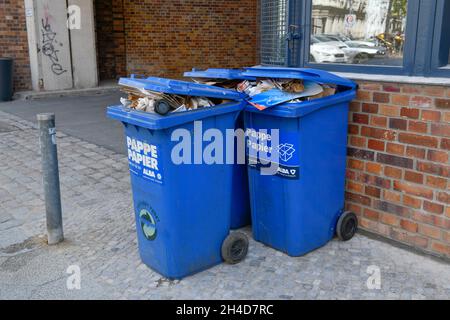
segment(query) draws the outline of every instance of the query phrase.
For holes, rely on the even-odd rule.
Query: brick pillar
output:
[[[126,49],[125,38],[124,15],[124,11],[123,0],[112,0],[113,29],[113,34],[115,50],[114,49],[115,57],[115,69],[116,77],[126,76]]]
[[[28,50],[28,42],[26,24],[24,1],[8,0],[0,1],[0,57],[10,57],[14,58],[14,91],[31,89],[30,70],[30,66]]]

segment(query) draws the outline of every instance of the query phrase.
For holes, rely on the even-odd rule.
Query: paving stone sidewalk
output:
[[[0,111],[0,299],[244,299],[450,299],[450,268],[448,264],[423,256],[359,235],[347,243],[334,240],[326,246],[303,257],[292,258],[251,240],[248,258],[242,263],[232,266],[223,264],[180,281],[169,281],[140,263],[136,240],[127,161],[125,156],[59,132],[58,137],[62,200],[66,241],[58,246],[48,247],[45,243],[45,213],[41,180],[38,132],[33,124]],[[67,290],[67,268],[72,265],[80,266],[81,273],[81,290]],[[367,286],[371,266],[380,269],[381,289],[369,290]],[[251,234],[250,229],[245,229],[245,233]]]

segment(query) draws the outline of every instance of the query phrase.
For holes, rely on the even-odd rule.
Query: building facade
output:
[[[438,256],[450,257],[450,161],[450,38],[448,34],[450,17],[450,2],[438,0],[427,1],[405,0],[262,0],[261,39],[261,63],[272,65],[283,65],[324,69],[354,79],[359,85],[357,99],[350,105],[346,193],[346,208],[358,214],[361,229]]]
[[[258,60],[258,26],[257,22],[258,4],[256,0],[232,1],[189,1],[101,0],[71,0],[67,2],[58,0],[8,0],[0,2],[0,55],[15,58],[14,90],[54,90],[93,87],[97,86],[99,81],[112,79],[132,73],[163,75],[173,77],[181,77],[182,73],[194,67],[220,66],[231,67],[256,64]]]
[[[69,8],[56,0],[5,0],[0,5],[0,55],[15,57],[15,90],[54,90],[48,83],[71,87],[83,86],[90,80],[90,87],[98,82],[133,73],[180,78],[183,72],[194,67],[238,67],[259,64],[319,68],[340,73],[357,81],[359,88],[357,99],[350,105],[349,122],[346,207],[358,215],[362,229],[437,256],[450,258],[450,58],[450,2],[441,0],[379,0],[339,0],[243,0],[239,1],[179,0],[168,1],[120,0],[72,1],[83,9],[80,14],[92,24],[83,31],[67,28],[65,16]],[[324,47],[342,51],[343,60],[336,60],[323,52]],[[77,75],[89,75],[87,80],[78,80]],[[88,67],[86,72],[79,72],[80,66]],[[58,38],[52,37],[56,29]],[[82,60],[88,55],[89,61]]]

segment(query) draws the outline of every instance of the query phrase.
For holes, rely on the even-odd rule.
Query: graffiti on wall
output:
[[[50,22],[51,18],[49,13],[49,9],[48,5],[44,7],[44,16],[41,20],[42,46],[42,51],[43,55],[49,59],[51,63],[51,71],[56,75],[60,75],[68,71],[62,66],[59,60],[58,51],[59,53],[58,47],[63,47],[63,44],[57,40],[57,33],[53,30]]]

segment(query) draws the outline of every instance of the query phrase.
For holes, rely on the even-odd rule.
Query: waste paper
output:
[[[320,84],[315,82],[298,79],[275,79],[239,80],[194,78],[192,80],[196,83],[219,87],[227,89],[232,89],[247,95],[246,101],[251,105],[260,110],[286,103],[300,103],[329,96],[336,94],[336,87],[332,85]],[[121,98],[120,101],[124,107],[146,112],[157,113],[161,115],[166,115],[170,113],[185,112],[204,108],[213,107],[226,101],[214,101],[206,97],[202,97],[172,94],[158,92],[145,89],[132,87],[128,85],[122,85],[122,91],[127,94],[127,98]]]
[[[297,89],[299,91],[288,91],[284,88],[292,88],[290,84],[285,84],[285,87],[280,86],[277,86],[271,89],[263,91],[253,96],[251,96],[248,102],[259,110],[263,110],[269,107],[272,107],[284,103],[296,100],[301,102],[300,98],[315,96],[323,93],[323,89],[321,85],[313,82],[305,81],[301,86],[301,90],[299,86]]]
[[[261,110],[285,103],[299,103],[325,97],[336,94],[336,88],[331,85],[321,84],[311,81],[304,81],[300,79],[258,79],[254,81],[246,80],[240,82],[235,80],[212,79],[194,78],[193,80],[199,83],[223,87],[221,86],[225,85],[229,88],[234,88],[238,91],[244,93],[248,96],[247,102],[256,108]]]
[[[212,107],[216,105],[210,99],[203,97],[194,97],[183,95],[168,94],[154,91],[126,86],[122,86],[122,91],[127,93],[127,98],[121,98],[120,101],[124,107],[146,112],[153,112],[162,115],[166,115],[172,112],[182,112],[201,108]]]

